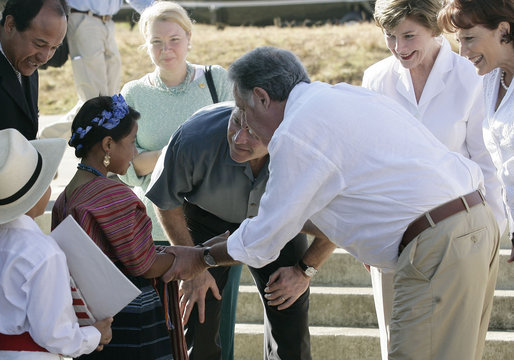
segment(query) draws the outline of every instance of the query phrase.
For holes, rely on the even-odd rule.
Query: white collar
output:
[[[6,59],[7,61],[11,66],[17,77],[17,78],[19,82],[21,86],[22,84],[22,80],[21,73],[15,69],[15,68],[9,60],[2,48],[1,41],[0,44],[0,51]]]

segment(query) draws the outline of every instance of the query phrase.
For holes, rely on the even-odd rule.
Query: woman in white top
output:
[[[422,123],[444,144],[451,150],[460,153],[480,165],[485,178],[486,198],[495,215],[502,233],[506,229],[507,222],[501,193],[502,186],[483,140],[482,123],[485,117],[481,79],[476,74],[471,63],[452,51],[448,41],[443,37],[437,23],[437,15],[441,7],[441,0],[378,0],[375,5],[374,17],[377,24],[383,30],[387,46],[391,52],[391,56],[373,65],[364,72],[363,86],[393,98],[403,106]],[[393,273],[382,273],[378,268],[370,268],[381,341],[382,359],[388,359],[389,325],[392,310],[393,280]]]
[[[510,220],[510,230],[514,230],[511,216],[514,208],[514,133],[513,129],[514,121],[514,91],[511,85],[514,72],[514,0],[481,0],[465,1],[455,0],[446,2],[445,6],[439,14],[439,24],[444,30],[456,33],[460,48],[460,54],[470,60],[475,67],[478,74],[483,76],[486,121],[484,123],[484,138],[488,149],[503,181],[506,191],[506,202]],[[514,262],[514,234],[510,235],[513,246],[509,262]]]

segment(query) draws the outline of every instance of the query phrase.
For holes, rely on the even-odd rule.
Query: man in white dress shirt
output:
[[[212,246],[201,249],[174,247],[169,250],[176,255],[176,260],[166,277],[187,279],[210,267],[239,261],[255,267],[262,267],[275,259],[286,242],[309,222],[319,237],[337,244],[365,263],[395,272],[394,285],[395,290],[391,331],[390,359],[480,359],[485,341],[497,273],[499,233],[497,223],[483,197],[483,176],[477,164],[459,154],[451,152],[401,106],[384,96],[346,84],[311,83],[300,61],[290,52],[270,47],[262,47],[249,52],[232,64],[228,72],[234,83],[234,95],[248,130],[268,146],[270,176],[256,217],[247,220],[227,239],[218,237],[211,240]],[[316,268],[325,260],[327,253],[311,251],[305,254],[302,264]],[[268,291],[274,299],[288,299],[291,295],[287,287],[277,287],[270,283]],[[303,273],[303,269],[297,264],[297,273]]]

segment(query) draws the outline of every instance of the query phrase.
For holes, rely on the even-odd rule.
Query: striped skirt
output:
[[[103,351],[94,351],[93,353],[79,357],[78,359],[106,359],[113,360],[117,359],[130,360],[172,360],[172,346],[169,333],[166,324],[162,305],[159,296],[152,285],[151,280],[146,279],[139,277],[134,277],[128,276],[131,281],[143,292],[114,317],[112,325],[112,341],[104,347]]]

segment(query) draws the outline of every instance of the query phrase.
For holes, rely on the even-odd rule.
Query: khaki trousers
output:
[[[81,13],[71,13],[68,20],[67,37],[74,80],[78,98],[77,104],[59,121],[49,125],[40,132],[40,138],[50,138],[59,137],[68,139],[71,135],[71,123],[83,104],[91,98],[99,96],[111,96],[119,92],[121,80],[121,59],[115,38],[115,25],[112,20],[104,23],[99,18]]]
[[[112,20],[104,23],[99,18],[85,14],[77,13],[71,13],[68,22],[67,39],[69,47],[75,84],[79,101],[84,102],[92,98],[100,95],[107,96],[111,96],[119,91],[121,79],[121,60],[115,38],[115,26]]]
[[[370,267],[370,272],[372,284],[375,307],[379,329],[381,352],[382,360],[388,360],[389,345],[390,337],[390,326],[393,303],[393,296],[394,292],[393,287],[393,282],[394,272],[384,272],[380,269],[375,267]],[[510,232],[507,226],[500,240],[500,245],[503,243],[510,245]]]
[[[389,360],[401,359],[432,360],[481,359],[490,317],[498,268],[499,233],[496,221],[487,204],[479,204],[466,211],[453,215],[421,233],[404,249],[399,258],[393,281],[394,294],[390,330],[390,341]]]

